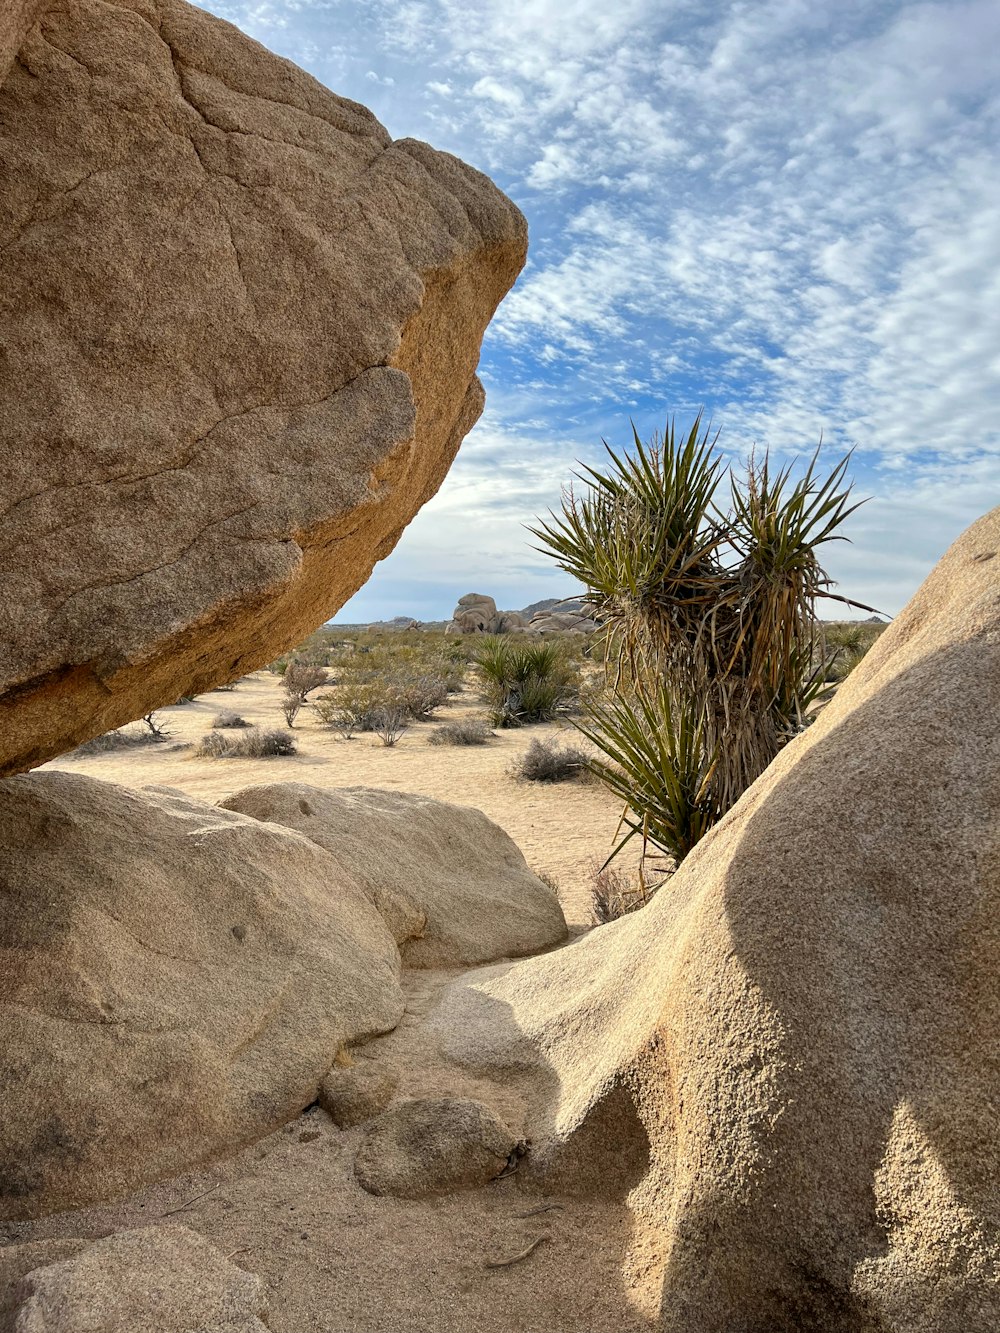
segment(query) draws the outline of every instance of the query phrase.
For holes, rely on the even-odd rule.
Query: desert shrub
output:
[[[870,622],[835,622],[822,625],[817,665],[822,670],[824,682],[838,685],[851,673],[872,647],[886,627],[884,623]]]
[[[426,720],[446,701],[448,693],[445,678],[431,674],[416,674],[404,671],[385,673],[365,667],[342,672],[331,688],[315,700],[314,707],[324,726],[341,727],[346,723],[359,732],[377,730],[383,715],[398,712],[403,720]]]
[[[581,748],[569,746],[561,747],[556,743],[535,738],[524,753],[511,766],[511,774],[520,780],[552,783],[578,780],[589,775],[590,758]]]
[[[392,747],[396,745],[403,734],[407,730],[406,719],[407,715],[402,707],[390,707],[378,711],[374,717],[372,729],[385,747]]]
[[[434,712],[446,702],[449,692],[447,682],[443,676],[436,674],[409,675],[402,672],[389,677],[387,684],[394,693],[404,716],[419,721],[427,720]]]
[[[253,758],[284,757],[296,754],[296,740],[287,732],[280,729],[252,727],[236,735],[227,735],[220,731],[211,731],[203,737],[196,750],[198,756],[214,758]]]
[[[287,726],[291,728],[294,724],[295,719],[303,706],[303,700],[296,695],[287,694],[282,702],[281,709],[286,721]]]
[[[560,645],[553,642],[512,639],[507,636],[485,636],[474,657],[491,723],[502,728],[551,720],[578,695],[578,672],[567,660]]]
[[[782,746],[806,724],[808,711],[824,687],[816,661],[819,632],[816,599],[834,596],[816,550],[839,536],[838,529],[855,508],[844,480],[849,459],[844,457],[825,478],[817,475],[818,451],[799,480],[793,482],[790,466],[773,472],[767,454],[750,458],[742,477],[729,470],[699,416],[685,439],[676,436],[672,422],[663,437],[644,444],[633,427],[634,452],[619,455],[606,446],[610,465],[604,473],[588,468],[580,477],[582,492],[566,491],[560,512],[531,530],[560,567],[582,585],[600,623],[611,697],[588,706],[581,729],[606,758],[594,768],[623,801],[626,832],[616,851],[636,834],[679,861],[770,763]],[[727,470],[730,484],[727,508],[718,499]]]
[[[291,698],[304,702],[310,693],[328,683],[329,673],[324,666],[294,658],[287,665],[282,675],[282,686]]]
[[[218,729],[229,729],[246,728],[250,726],[249,722],[236,712],[229,710],[225,710],[216,715],[212,723],[212,727]]]
[[[315,700],[313,706],[324,726],[342,730],[346,725],[356,732],[373,731],[381,713],[398,706],[398,697],[383,677],[366,673],[351,673],[337,681],[333,687]]]
[[[651,885],[647,883],[641,870],[629,873],[609,864],[602,865],[595,860],[591,868],[590,898],[592,919],[595,925],[601,925],[620,918],[647,905],[661,884]]]
[[[429,734],[428,742],[433,745],[469,746],[486,744],[495,734],[486,722],[478,719],[469,719],[455,721],[441,725]]]

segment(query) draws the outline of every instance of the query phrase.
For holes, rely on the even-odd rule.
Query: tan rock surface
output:
[[[0,82],[4,78],[29,31],[52,0],[5,0],[0,10]]]
[[[394,1027],[403,1010],[396,945],[362,887],[320,847],[295,833],[166,792],[137,792],[85,778],[48,771],[0,782],[0,1027],[0,1217],[28,1217],[95,1198],[108,1198],[260,1136],[310,1103],[341,1044]]]
[[[526,241],[523,217],[484,176],[421,143],[392,140],[367,110],[334,94],[221,21],[178,0],[76,0],[52,5],[28,34],[0,89],[0,509],[5,514],[0,574],[0,774],[24,769],[143,712],[261,665],[335,611],[392,548],[408,520],[435,491],[483,402],[475,368],[484,327],[523,263]],[[16,40],[28,12],[21,0],[0,26],[0,42]]]
[[[532,953],[554,946],[566,939],[566,924],[559,902],[550,889],[529,869],[513,839],[478,810],[408,793],[366,788],[331,790],[293,782],[250,787],[221,802],[225,808],[295,829],[331,853],[337,864],[348,866],[393,930],[406,967],[436,967],[472,964]]]
[[[8,1333],[267,1333],[267,1306],[262,1279],[227,1261],[217,1249],[193,1231],[178,1225],[164,1225],[122,1232],[89,1245],[82,1252],[31,1271],[16,1284],[10,1297],[15,1310]]]
[[[487,972],[452,991],[433,1021],[444,1053],[497,1080],[532,1068],[547,1107],[529,1128],[542,1177],[552,1185],[629,1198],[636,1215],[629,1280],[668,1332],[990,1333],[1000,1325],[1000,754],[1000,512],[994,510],[960,539],[813,726],[790,745],[647,908],[556,954]]]
[[[402,1101],[367,1125],[355,1159],[355,1173],[363,1188],[371,1194],[413,1198],[483,1186],[502,1174],[518,1146],[516,1137],[488,1106],[468,1098],[421,1098]]]

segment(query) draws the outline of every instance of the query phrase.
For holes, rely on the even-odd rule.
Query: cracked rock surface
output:
[[[223,22],[177,0],[76,0],[41,7],[19,0],[0,22],[0,492],[4,540],[0,560],[0,773],[23,771],[147,710],[252,670],[329,616],[361,585],[441,481],[484,400],[475,372],[483,330],[525,261],[526,231],[521,214],[483,175],[417,141],[394,141],[365,108],[337,96]]]

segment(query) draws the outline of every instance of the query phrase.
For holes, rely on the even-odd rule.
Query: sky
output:
[[[1000,500],[1000,5],[994,0],[905,3],[869,0],[476,0],[202,0],[202,5],[375,113],[393,136],[421,138],[487,172],[524,212],[529,222],[529,263],[485,334],[480,369],[488,403],[440,491],[336,619],[446,618],[462,593],[484,592],[509,609],[572,590],[551,559],[535,551],[524,524],[556,507],[579,462],[600,466],[602,439],[622,447],[636,428],[647,439],[671,416],[683,427],[702,409],[737,466],[755,443],[782,461],[808,458],[821,439],[830,466],[849,448],[857,497],[871,497],[843,529],[851,541],[827,547],[825,562],[841,593],[895,615],[960,531]]]

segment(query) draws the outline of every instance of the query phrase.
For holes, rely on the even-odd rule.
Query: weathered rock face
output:
[[[1000,1046],[1000,509],[963,535],[810,730],[789,746],[648,907],[569,948],[453,990],[437,1020],[441,1043],[456,1059],[497,1073],[534,1066],[549,1108],[531,1132],[538,1159],[557,1179],[627,1193],[637,1213],[634,1273],[665,1331],[695,1333],[825,1330],[839,1333],[986,1333],[1000,1326]],[[609,1163],[608,1142],[628,1148]]]
[[[342,1043],[393,1028],[403,1011],[395,943],[363,888],[328,853],[301,835],[165,791],[136,792],[75,775],[47,771],[0,782],[0,1101],[0,1217],[26,1217],[123,1192],[267,1133],[310,1103]]]
[[[529,870],[519,849],[504,831],[477,810],[418,795],[369,788],[327,789],[285,782],[248,787],[221,803],[225,808],[296,830],[332,854],[337,864],[347,866],[384,917],[400,947],[404,964],[412,968],[468,965],[537,952],[564,941],[567,931],[563,913],[552,891]]]
[[[39,1254],[42,1264],[25,1273],[6,1297],[12,1322],[0,1326],[20,1333],[148,1333],[267,1333],[267,1305],[263,1280],[228,1261],[214,1246],[190,1229],[174,1224],[121,1232],[82,1247],[79,1252],[52,1262]],[[51,1248],[60,1244],[80,1247],[80,1242],[41,1242]],[[21,1250],[40,1249],[36,1246],[15,1247]]]
[[[0,774],[23,770],[152,708],[256,668],[320,623],[360,586],[441,481],[484,396],[474,374],[483,330],[523,263],[527,234],[519,211],[480,174],[414,140],[394,142],[365,108],[337,97],[227,24],[178,0],[80,0],[43,7],[18,0],[0,19],[0,58],[20,47],[0,87],[0,504],[4,516],[0,577]]]
[[[460,598],[446,629],[447,634],[498,634],[519,632],[524,626],[524,621],[518,612],[498,610],[493,598],[483,594],[469,593]]]

